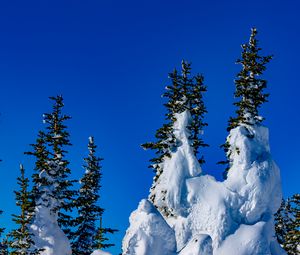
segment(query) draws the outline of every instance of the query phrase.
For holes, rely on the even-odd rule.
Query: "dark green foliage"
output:
[[[100,226],[97,231],[97,234],[95,238],[94,249],[105,249],[114,246],[114,244],[108,243],[106,242],[110,240],[105,236],[108,234],[112,234],[118,231],[119,230],[108,228],[104,228],[102,225],[102,215],[100,218]]]
[[[242,45],[242,50],[241,59],[238,59],[236,63],[241,65],[242,69],[237,75],[235,82],[236,89],[234,95],[239,100],[233,104],[236,106],[236,117],[230,117],[227,129],[228,132],[235,127],[242,125],[256,125],[261,123],[264,119],[259,113],[259,109],[263,103],[267,102],[268,94],[264,92],[268,82],[260,77],[266,69],[266,65],[272,58],[272,56],[261,56],[259,51],[263,50],[258,46],[257,33],[256,28],[252,28],[249,42]],[[223,161],[217,162],[227,166],[223,174],[225,180],[231,163],[229,159],[230,158],[230,154],[228,142],[226,141],[224,145],[220,146],[224,149],[227,159]]]
[[[191,76],[191,64],[185,61],[182,61],[182,67],[181,74],[178,74],[176,69],[168,75],[171,80],[171,84],[166,87],[166,92],[162,95],[167,101],[164,105],[167,111],[165,115],[166,122],[162,127],[157,130],[155,135],[156,141],[154,142],[149,142],[142,145],[143,149],[150,149],[155,151],[155,157],[149,160],[151,163],[150,168],[154,168],[155,172],[154,183],[157,181],[163,170],[160,166],[164,159],[171,156],[171,152],[176,150],[178,145],[174,133],[173,126],[176,119],[176,114],[182,113],[186,110],[190,112],[192,120],[190,124],[187,128],[190,132],[189,140],[196,156],[199,157],[199,148],[209,146],[205,144],[200,136],[202,134],[203,128],[208,125],[203,121],[204,115],[207,111],[203,101],[203,94],[207,89],[203,82],[204,79],[202,75]],[[204,159],[202,155],[199,159],[200,164],[204,163]],[[155,188],[155,183],[151,188]]]
[[[290,198],[286,201],[283,200],[281,206],[278,211],[275,215],[275,228],[277,240],[286,251],[290,255],[299,255],[299,250],[298,250],[300,242],[300,194],[295,194]]]
[[[88,147],[89,152],[88,157],[84,158],[85,163],[84,167],[85,173],[80,181],[81,185],[76,205],[78,208],[78,216],[75,220],[75,226],[76,230],[72,235],[72,252],[76,255],[88,255],[92,253],[93,249],[101,247],[104,248],[111,246],[103,243],[107,240],[103,235],[111,229],[102,228],[102,216],[104,209],[100,207],[97,203],[100,197],[99,195],[101,176],[102,176],[100,163],[102,159],[96,156],[95,154],[97,146],[96,146],[92,137],[90,137]],[[100,229],[96,225],[99,220],[100,222]]]
[[[52,112],[44,114],[44,122],[46,125],[46,129],[39,132],[38,137],[35,144],[32,144],[33,151],[25,153],[36,157],[35,167],[36,172],[33,176],[34,188],[33,187],[34,202],[37,206],[42,205],[51,209],[53,213],[58,213],[58,222],[66,234],[70,232],[73,224],[72,217],[66,213],[74,208],[74,201],[76,193],[72,188],[74,181],[69,180],[68,178],[71,172],[68,167],[69,161],[65,159],[67,152],[65,148],[66,146],[70,146],[69,135],[65,121],[69,120],[70,116],[62,114],[62,109],[64,105],[62,96],[58,96],[50,98],[53,102]]]
[[[67,126],[65,125],[65,121],[69,120],[71,117],[62,113],[64,105],[62,96],[57,96],[49,98],[54,101],[51,113],[44,114],[44,121],[47,126],[46,128],[47,130],[45,138],[48,145],[51,149],[51,155],[49,167],[50,169],[50,176],[55,180],[54,182],[56,187],[53,193],[54,197],[60,202],[56,209],[58,212],[58,222],[66,234],[70,234],[69,233],[73,224],[72,217],[67,212],[72,210],[75,206],[73,201],[74,201],[76,193],[72,188],[74,181],[67,179],[71,172],[71,171],[68,167],[69,161],[65,159],[66,152],[65,147],[71,145],[69,138],[69,134],[67,130]]]
[[[258,40],[256,39],[257,33],[256,28],[252,28],[249,43],[242,45],[242,50],[241,59],[238,59],[236,63],[242,65],[242,69],[237,75],[237,79],[235,80],[236,90],[234,94],[235,98],[240,100],[234,103],[237,108],[236,112],[237,116],[234,118],[231,117],[229,121],[228,131],[242,124],[253,125],[260,123],[265,119],[259,115],[259,109],[263,103],[267,102],[268,94],[263,92],[267,85],[267,80],[260,78],[260,77],[266,69],[266,65],[272,58],[272,56],[261,56],[260,53],[261,49],[258,45]]]
[[[42,171],[49,173],[49,168],[48,164],[49,156],[49,151],[48,151],[45,139],[45,133],[41,131],[39,131],[38,137],[35,144],[30,144],[34,151],[30,152],[25,152],[25,154],[34,156],[36,158],[35,165],[35,169],[34,167],[35,172],[32,176],[32,180],[34,184],[32,190],[32,206],[35,207],[35,205],[40,205],[42,202],[45,206],[49,206],[50,201],[48,201],[49,196],[48,191],[49,193],[49,189],[41,188],[43,187],[50,186],[51,184],[48,180],[45,175],[40,175]],[[41,200],[42,196],[44,198]]]
[[[280,207],[275,215],[275,230],[277,239],[279,244],[282,245],[286,242],[285,241],[286,235],[289,230],[289,227],[291,223],[291,218],[290,220],[288,209],[289,205],[286,200],[282,199],[281,205]]]
[[[33,212],[32,199],[31,192],[28,191],[29,179],[25,177],[25,170],[21,164],[20,169],[21,175],[17,179],[20,189],[19,191],[15,191],[16,201],[17,206],[21,209],[21,214],[17,215],[13,214],[13,220],[16,224],[19,227],[8,234],[10,251],[10,255],[26,255],[28,254],[33,255],[38,254],[40,250],[34,248],[34,242],[32,239],[32,234],[30,231],[29,227],[32,222],[33,216],[34,210]]]

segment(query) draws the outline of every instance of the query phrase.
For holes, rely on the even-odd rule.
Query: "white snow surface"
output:
[[[173,152],[170,159],[166,159],[162,164],[163,172],[160,176],[156,185],[152,187],[150,196],[155,194],[154,203],[156,207],[167,206],[173,212],[172,216],[161,215],[149,201],[142,200],[138,209],[130,216],[130,224],[123,241],[123,255],[211,255],[283,255],[287,254],[280,247],[275,238],[273,215],[279,207],[282,195],[279,169],[272,159],[269,146],[269,136],[267,128],[259,125],[251,126],[240,126],[232,130],[228,137],[231,165],[227,180],[222,182],[216,181],[214,177],[202,174],[201,168],[188,142],[189,133],[186,127],[190,120],[189,112],[184,112],[176,116],[177,120],[174,125],[175,133],[179,147]]]
[[[110,253],[102,251],[103,250],[98,250],[94,251],[91,255],[112,255]]]
[[[36,207],[36,215],[33,224],[30,226],[33,233],[33,239],[37,248],[45,249],[38,254],[42,255],[71,255],[72,253],[69,240],[61,229],[58,225],[57,220],[57,215],[52,213],[49,208],[48,208],[43,205]]]
[[[174,255],[174,251],[176,250],[176,243],[174,230],[168,225],[161,215],[153,205],[148,200],[144,199],[140,203],[137,210],[132,213],[130,217],[130,227],[127,231],[127,233],[123,241],[123,254],[130,255],[149,255],[160,254],[163,250],[163,255]]]
[[[171,158],[167,158],[160,166],[164,170],[160,177],[155,185],[151,188],[149,198],[153,196],[155,197],[155,204],[157,207],[161,207],[165,206],[172,209],[172,214],[181,215],[187,214],[185,210],[187,207],[186,201],[187,193],[187,189],[185,181],[186,179],[200,175],[202,171],[194,154],[192,148],[189,144],[188,138],[190,134],[186,127],[190,124],[191,117],[188,111],[184,111],[181,115],[177,115],[177,120],[174,125],[174,134],[179,145],[177,151],[172,154]],[[165,171],[167,168],[170,171]]]

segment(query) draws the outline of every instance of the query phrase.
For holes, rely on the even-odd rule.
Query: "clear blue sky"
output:
[[[42,126],[42,114],[50,110],[48,96],[62,94],[65,98],[65,111],[74,118],[68,122],[73,145],[70,149],[69,157],[74,177],[79,178],[82,173],[82,159],[87,153],[86,146],[88,136],[93,135],[99,147],[99,155],[105,158],[103,162],[103,187],[101,191],[101,205],[105,208],[104,221],[108,226],[117,228],[121,231],[111,239],[117,246],[111,250],[115,255],[120,251],[121,240],[128,225],[128,217],[137,206],[140,199],[146,197],[152,181],[152,172],[147,167],[151,153],[142,150],[139,145],[153,138],[155,130],[162,124],[164,111],[161,95],[168,81],[167,74],[175,67],[180,67],[180,62],[183,58],[192,62],[193,71],[203,73],[209,90],[205,99],[209,113],[206,119],[209,124],[204,139],[211,146],[204,151],[207,162],[203,170],[219,178],[223,168],[214,164],[223,158],[223,153],[219,146],[225,140],[227,120],[234,110],[232,106],[234,86],[233,80],[240,67],[234,64],[240,54],[240,44],[248,40],[251,26],[258,27],[260,41],[265,53],[272,53],[275,57],[269,65],[265,76],[268,80],[269,103],[263,106],[262,113],[268,119],[264,122],[270,129],[271,148],[273,157],[281,169],[284,196],[299,192],[300,169],[299,165],[300,83],[299,73],[300,41],[299,0],[211,1],[198,0],[174,1],[62,1],[12,1],[0,2],[0,156],[3,161],[0,165],[0,206],[6,213],[0,220],[0,224],[10,227],[10,214],[16,212],[13,192],[20,162],[24,163],[28,173],[32,172],[33,161],[23,154],[35,140],[37,132]]]

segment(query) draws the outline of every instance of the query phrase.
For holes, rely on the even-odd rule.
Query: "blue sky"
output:
[[[223,168],[214,164],[223,158],[223,153],[219,146],[225,140],[227,120],[234,111],[233,104],[234,78],[240,67],[234,63],[240,55],[240,45],[248,40],[251,27],[257,26],[260,42],[265,54],[274,54],[274,58],[268,66],[265,77],[268,81],[269,103],[263,106],[262,113],[266,118],[265,124],[270,128],[271,152],[281,171],[284,196],[299,192],[300,171],[299,167],[300,81],[299,75],[300,43],[299,0],[236,1],[189,1],[45,1],[0,1],[0,156],[2,160],[0,167],[0,208],[6,212],[0,220],[0,224],[11,227],[10,214],[16,212],[13,192],[19,164],[23,162],[29,176],[32,172],[33,160],[23,154],[35,140],[37,132],[42,128],[42,114],[50,110],[49,96],[63,94],[65,101],[65,112],[73,117],[69,124],[72,146],[68,154],[74,178],[79,178],[83,172],[82,159],[87,153],[87,137],[93,135],[99,147],[99,155],[104,158],[101,204],[105,209],[104,222],[107,226],[117,228],[121,231],[111,239],[117,246],[111,249],[114,255],[120,252],[121,240],[128,225],[128,217],[137,206],[140,199],[146,197],[152,181],[153,174],[147,167],[151,153],[142,150],[139,145],[152,139],[155,131],[163,122],[164,116],[163,100],[160,96],[168,83],[167,74],[175,67],[179,68],[182,58],[191,61],[194,73],[203,73],[208,89],[205,100],[209,112],[205,118],[209,125],[205,132],[204,140],[211,146],[203,152],[207,161],[203,170],[219,178]]]

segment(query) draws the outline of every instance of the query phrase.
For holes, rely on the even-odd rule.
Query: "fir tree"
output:
[[[32,255],[39,254],[40,250],[34,248],[34,242],[32,239],[32,234],[30,231],[29,227],[32,222],[33,214],[32,199],[31,194],[28,190],[29,183],[29,179],[25,177],[25,171],[23,165],[20,165],[21,176],[17,178],[18,184],[20,187],[20,191],[15,191],[16,199],[16,204],[20,207],[21,211],[20,215],[13,215],[13,220],[19,227],[11,232],[8,236],[9,238],[9,245],[11,249],[10,254],[13,255],[28,255],[28,254]]]
[[[71,189],[74,181],[68,179],[71,171],[68,167],[69,163],[65,158],[66,152],[65,147],[71,145],[67,128],[64,122],[71,118],[61,112],[64,105],[62,96],[50,97],[49,98],[54,101],[52,112],[44,114],[44,122],[46,125],[46,130],[39,132],[36,142],[30,146],[34,149],[30,152],[26,152],[26,154],[32,155],[36,158],[35,167],[35,172],[33,176],[34,187],[32,192],[34,197],[34,206],[44,206],[50,209],[53,215],[58,215],[58,222],[68,236],[70,232],[73,224],[72,217],[66,213],[72,210],[75,205],[74,203],[76,192]]]
[[[266,69],[266,65],[272,58],[272,56],[261,56],[259,51],[263,50],[258,46],[257,33],[257,29],[252,27],[250,39],[248,43],[242,45],[242,52],[241,57],[236,63],[241,65],[242,69],[237,75],[235,82],[236,89],[234,95],[239,100],[233,104],[237,107],[236,112],[236,117],[230,117],[227,130],[228,132],[232,129],[240,125],[251,126],[260,124],[264,119],[259,113],[259,109],[263,103],[267,102],[269,94],[264,92],[267,85],[267,81],[261,77]],[[227,174],[231,163],[229,159],[230,157],[230,153],[228,141],[227,141],[221,146],[226,153],[227,159],[224,161],[217,162],[220,164],[225,164],[226,168],[223,175],[226,180]]]
[[[73,224],[72,217],[67,212],[72,210],[75,207],[74,200],[76,193],[72,188],[74,181],[68,180],[71,170],[68,168],[69,162],[65,157],[67,152],[65,147],[71,145],[69,138],[69,135],[65,121],[69,120],[71,117],[62,113],[64,105],[62,96],[50,97],[50,99],[54,101],[52,112],[44,114],[44,123],[47,125],[45,135],[45,140],[50,148],[51,148],[50,153],[51,156],[48,162],[49,174],[52,180],[52,185],[56,185],[53,191],[53,195],[58,202],[57,207],[53,210],[58,212],[58,222],[66,234],[70,232]]]
[[[176,69],[168,75],[171,81],[170,85],[166,86],[166,92],[162,95],[167,101],[164,105],[167,111],[165,117],[166,122],[162,127],[157,130],[155,135],[156,141],[154,142],[149,142],[142,145],[143,149],[150,149],[155,151],[156,156],[150,160],[151,163],[149,167],[155,170],[154,182],[151,189],[154,189],[159,178],[163,171],[161,164],[166,158],[171,157],[172,151],[175,151],[178,145],[174,133],[173,126],[176,120],[176,114],[179,114],[185,111],[189,111],[193,120],[187,128],[190,132],[189,141],[194,151],[195,156],[199,158],[199,163],[202,164],[205,162],[203,156],[199,156],[199,148],[209,146],[203,142],[201,137],[203,129],[208,124],[203,121],[204,115],[207,111],[203,101],[203,93],[207,90],[204,84],[204,77],[201,75],[191,76],[191,64],[182,60],[181,71],[180,75]],[[155,198],[153,196],[149,198],[154,202]]]
[[[242,65],[242,69],[237,75],[237,79],[235,80],[236,90],[234,94],[235,98],[240,100],[234,103],[237,108],[236,112],[237,116],[234,118],[230,118],[229,122],[228,131],[242,124],[251,125],[255,125],[261,123],[264,119],[259,113],[259,109],[263,103],[267,102],[268,95],[270,94],[263,92],[267,85],[267,81],[261,78],[261,76],[266,69],[266,64],[272,59],[272,55],[266,56],[261,56],[259,51],[263,50],[258,46],[257,33],[256,28],[252,28],[249,43],[242,45],[242,50],[241,59],[238,59],[236,63]]]
[[[103,234],[109,230],[105,229],[101,225],[99,229],[96,224],[98,220],[102,221],[102,216],[104,209],[100,207],[97,203],[100,197],[99,195],[99,191],[101,187],[100,182],[102,176],[100,162],[103,160],[95,155],[97,146],[95,145],[93,137],[89,138],[88,148],[89,152],[88,156],[84,159],[85,163],[84,167],[85,173],[80,181],[81,185],[79,192],[79,196],[77,200],[78,212],[79,216],[75,219],[76,230],[73,235],[75,238],[72,243],[72,250],[74,255],[88,255],[92,253],[93,249],[102,246],[103,248],[108,247],[102,242],[105,241]]]
[[[290,255],[298,255],[299,253],[300,245],[299,247],[300,241],[300,194],[295,194],[285,202],[284,199],[278,211],[275,215],[275,228],[277,240],[286,251]]]

